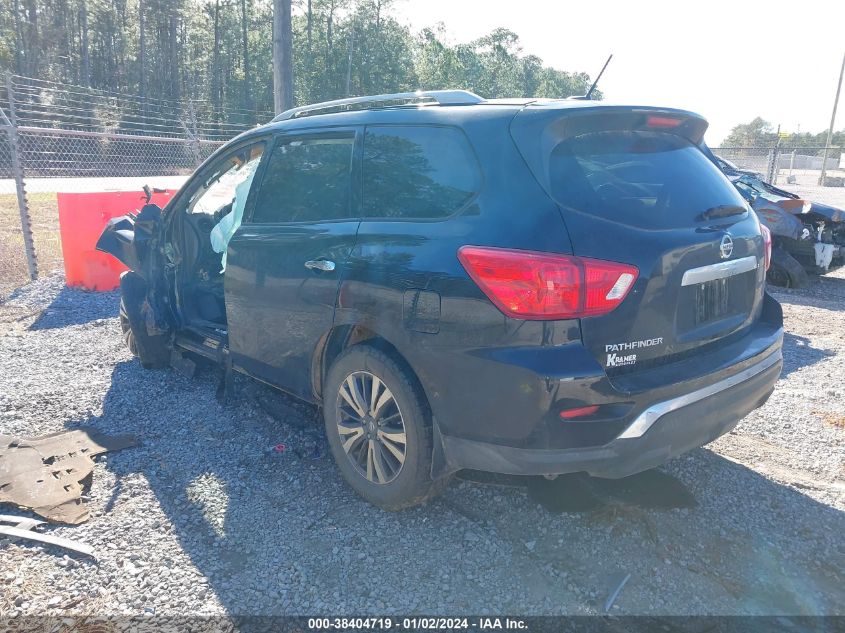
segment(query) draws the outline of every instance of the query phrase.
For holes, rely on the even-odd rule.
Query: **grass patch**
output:
[[[841,429],[845,429],[845,416],[841,415],[841,414],[824,411],[814,411],[815,414],[821,418],[824,423]]]
[[[17,198],[14,194],[0,195],[0,296],[4,296],[29,280],[24,243]],[[63,264],[58,217],[57,199],[55,193],[34,193],[27,196],[37,263],[40,275],[44,275],[57,268],[62,268]]]

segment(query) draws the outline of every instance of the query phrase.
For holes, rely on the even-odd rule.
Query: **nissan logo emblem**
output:
[[[734,247],[732,238],[727,234],[722,237],[719,247],[720,255],[722,259],[727,259],[731,256]]]

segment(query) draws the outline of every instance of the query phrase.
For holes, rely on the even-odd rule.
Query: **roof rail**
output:
[[[453,105],[471,105],[483,102],[483,98],[469,91],[463,90],[433,90],[358,97],[341,99],[293,108],[285,111],[273,118],[271,122],[277,122],[307,116],[352,110],[391,107],[398,107],[433,102],[440,106]]]

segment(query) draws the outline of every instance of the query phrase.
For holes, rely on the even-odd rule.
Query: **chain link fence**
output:
[[[207,102],[191,101],[180,103],[120,95],[13,75],[0,76],[0,299],[27,281],[63,266],[56,194],[63,192],[139,191],[146,184],[156,188],[178,188],[190,173],[229,138],[271,118],[273,113],[244,111],[218,112]]]
[[[273,113],[240,110],[221,112],[205,101],[174,102],[113,94],[82,87],[8,74],[0,79],[0,299],[29,280],[63,266],[56,196],[62,192],[140,191],[144,184],[159,188],[179,188],[188,175],[217,148],[238,133],[271,119]],[[841,148],[802,148],[777,145],[768,147],[730,147],[712,148],[715,154],[742,169],[758,173],[764,180],[780,186],[810,187],[818,184],[823,175],[828,186],[841,186],[845,180],[845,166]]]
[[[842,148],[836,147],[795,147],[777,145],[770,147],[729,147],[711,148],[714,154],[741,169],[757,173],[764,180],[777,186],[792,185],[799,187],[810,187],[821,186],[840,187],[845,186],[845,161]]]

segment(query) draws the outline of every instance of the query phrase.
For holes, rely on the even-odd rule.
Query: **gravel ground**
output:
[[[845,187],[824,187],[818,186],[812,178],[804,180],[795,185],[783,184],[779,184],[778,187],[795,193],[804,198],[809,200],[822,202],[840,208],[845,208]]]
[[[364,503],[343,483],[315,426],[316,412],[246,378],[237,378],[235,398],[224,407],[215,398],[218,375],[208,368],[189,378],[172,370],[144,371],[125,349],[119,334],[116,293],[96,294],[66,289],[60,276],[47,277],[20,290],[0,309],[0,432],[36,435],[87,425],[107,433],[137,433],[142,445],[98,458],[87,500],[93,518],[81,526],[48,526],[47,531],[94,545],[98,562],[50,548],[0,540],[0,614],[107,615],[489,613],[538,614],[597,614],[624,576],[631,575],[612,608],[613,614],[845,614],[845,382],[845,311],[845,270],[813,281],[807,290],[775,292],[786,313],[785,371],[773,397],[729,434],[649,475],[619,485],[566,477],[555,482],[489,477],[485,482],[456,480],[441,497],[426,506],[390,515]],[[15,508],[0,505],[0,513],[21,513]],[[279,454],[269,448],[282,442],[287,449]]]

